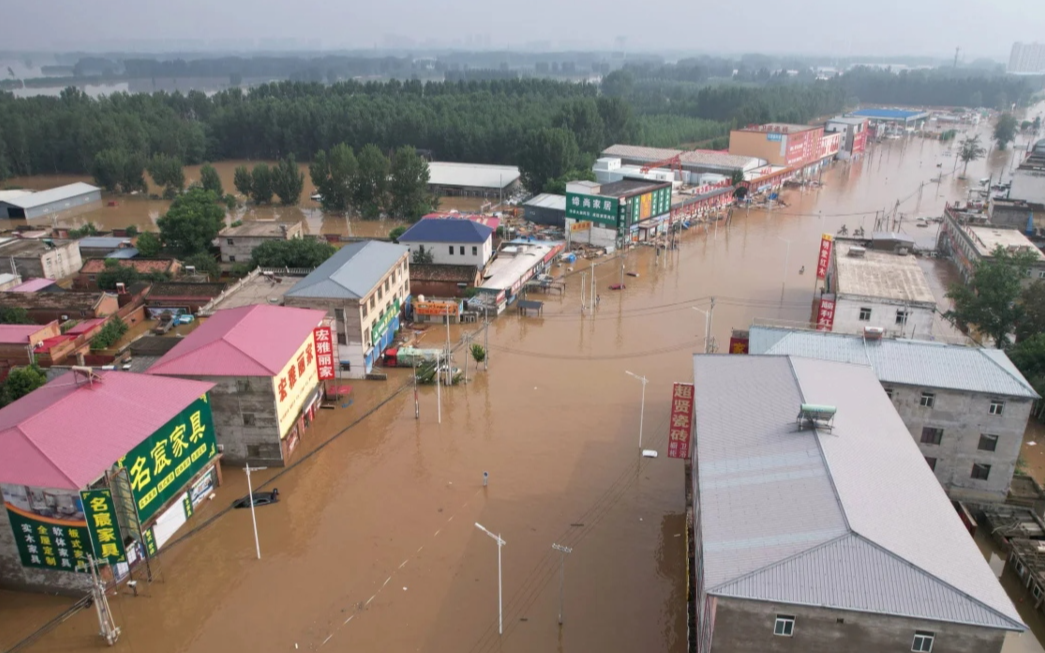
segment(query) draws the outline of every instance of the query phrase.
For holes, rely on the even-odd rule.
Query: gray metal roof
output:
[[[749,328],[749,350],[751,354],[780,354],[859,364],[871,367],[881,382],[1021,398],[1038,399],[1038,394],[1003,351],[921,340],[889,339],[866,341],[858,335],[757,326]]]
[[[42,191],[23,194],[3,200],[7,204],[25,209],[28,209],[94,192],[99,192],[99,188],[83,182],[76,182],[70,184]]]
[[[544,193],[524,202],[524,206],[529,206],[552,209],[562,211],[566,211],[566,196],[562,195]]]
[[[405,246],[378,241],[361,241],[343,247],[329,259],[285,293],[285,296],[300,297],[355,299],[365,298],[402,257],[410,250]]]
[[[520,178],[520,172],[517,167],[496,165],[464,163],[440,162],[428,162],[429,176],[429,185],[436,186],[447,186],[474,187],[496,189],[506,188]]]
[[[782,356],[698,355],[694,357],[696,408],[694,495],[699,502],[705,588],[710,595],[807,605],[967,624],[1003,630],[1025,630],[1024,624],[964,526],[872,371],[865,366]],[[796,415],[802,402],[836,406],[833,430],[796,430]]]

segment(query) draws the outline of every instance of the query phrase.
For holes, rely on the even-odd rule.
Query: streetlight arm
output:
[[[477,528],[489,536],[496,541],[499,546],[505,545],[507,543],[498,535],[496,535],[487,529],[477,522],[474,524]]]
[[[640,376],[636,374],[629,371],[625,370],[626,374],[627,374],[635,378],[645,384],[647,383],[647,378],[644,376]]]

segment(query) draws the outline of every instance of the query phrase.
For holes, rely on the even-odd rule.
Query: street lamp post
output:
[[[252,468],[248,463],[245,468],[247,477],[249,497],[251,509],[251,513],[253,525],[254,536],[256,548],[257,559],[261,560],[260,548],[257,525],[251,477],[251,471],[262,471],[268,468],[266,467],[256,467]]]
[[[493,533],[477,522],[475,522],[475,526],[497,542],[498,552],[498,602],[499,624],[499,635],[503,635],[503,608],[501,548],[507,543],[498,535]]]
[[[639,440],[639,444],[640,452],[642,449],[643,426],[644,414],[644,405],[645,389],[648,381],[645,376],[641,376],[626,370],[626,374],[627,374],[638,380],[642,383],[642,389],[640,409]]]
[[[564,563],[566,555],[572,552],[572,548],[555,543],[553,543],[552,548],[558,551],[562,554],[560,558],[560,590],[559,595],[560,601],[558,622],[560,626],[563,624],[563,603],[564,581]]]

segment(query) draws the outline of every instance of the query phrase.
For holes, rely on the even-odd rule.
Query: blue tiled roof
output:
[[[907,119],[928,114],[923,111],[916,111],[893,109],[862,109],[852,112],[851,115],[873,118],[896,119]]]
[[[401,243],[413,242],[426,243],[436,242],[441,243],[483,243],[490,237],[493,230],[488,226],[465,219],[423,219],[416,223],[397,239]]]

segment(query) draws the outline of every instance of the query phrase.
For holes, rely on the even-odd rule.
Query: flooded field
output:
[[[824,173],[824,189],[785,192],[786,208],[735,213],[732,224],[685,232],[679,249],[659,258],[645,247],[627,255],[625,267],[640,274],[620,293],[608,289],[620,276],[619,259],[596,267],[601,304],[594,316],[580,313],[579,271],[569,276],[566,296],[546,295],[543,319],[503,315],[490,327],[490,370],[469,368],[472,382],[443,391],[442,422],[437,422],[436,392],[430,388],[420,390],[420,419],[415,419],[411,378],[393,369],[387,382],[355,382],[352,404],[321,412],[289,469],[260,471],[254,478],[280,490],[282,502],[257,510],[262,560],[256,560],[249,512],[226,509],[247,490],[241,470],[225,468],[225,483],[160,557],[157,582],[113,599],[114,618],[124,632],[114,651],[176,652],[334,650],[454,652],[611,651],[685,651],[685,540],[683,462],[666,458],[668,395],[672,382],[692,379],[691,354],[704,346],[704,311],[715,301],[712,334],[722,352],[732,327],[746,327],[754,318],[801,322],[809,319],[820,234],[858,226],[873,229],[875,212],[895,206],[908,217],[939,214],[945,200],[964,199],[967,183],[947,176],[938,187],[927,182],[954,163],[947,144],[916,139],[879,144],[865,161],[838,165]],[[0,649],[12,643],[70,603],[67,599],[0,593]],[[103,649],[93,611],[82,611],[26,649],[35,652]],[[476,522],[503,537],[504,635],[498,635],[496,544],[474,526]],[[559,556],[552,543],[573,547],[565,571],[564,626],[557,624]],[[625,371],[649,377],[641,447],[659,450],[659,459],[639,457],[640,384]],[[970,166],[969,178],[980,178],[1009,164],[1008,152]],[[946,286],[948,269],[930,261],[936,292]],[[438,342],[444,334],[438,328],[425,333],[425,342]],[[309,228],[334,228],[320,216]],[[906,222],[900,228],[912,234],[926,231]],[[232,163],[220,168],[230,188]],[[450,338],[457,343],[464,332],[454,326]],[[1017,645],[1035,641],[1026,634]]]

